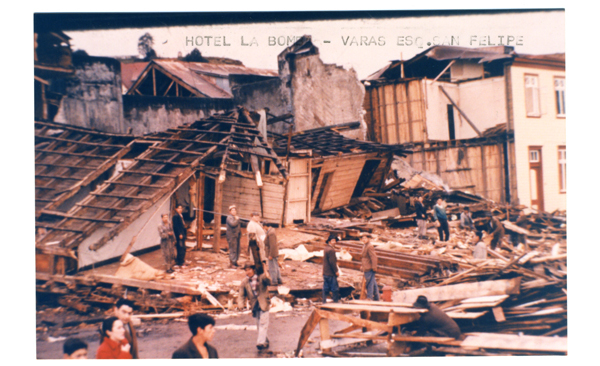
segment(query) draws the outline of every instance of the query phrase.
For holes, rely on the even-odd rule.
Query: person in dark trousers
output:
[[[78,338],[68,338],[63,345],[63,359],[87,359],[88,353],[88,344],[82,340]]]
[[[473,220],[471,216],[470,210],[468,206],[464,206],[463,211],[461,214],[460,219],[460,227],[466,230],[476,231]]]
[[[211,342],[215,334],[215,319],[209,315],[202,313],[197,313],[192,315],[188,319],[188,325],[191,332],[192,336],[189,340],[175,351],[172,356],[173,359],[185,359],[202,358],[206,359],[211,358],[215,359],[219,357],[216,349],[207,342]]]
[[[419,195],[415,202],[415,209],[416,215],[415,219],[418,227],[418,239],[427,239],[426,231],[427,233],[427,215],[426,210],[423,204],[423,196]]]
[[[265,252],[267,257],[268,269],[271,279],[272,285],[279,285],[284,284],[281,277],[280,270],[278,260],[279,252],[277,238],[274,228],[268,226],[267,230],[266,235],[264,242],[265,246]]]
[[[226,220],[226,237],[228,244],[229,248],[229,252],[230,268],[238,268],[238,263],[240,251],[241,225],[241,221],[237,214],[237,209],[235,205],[233,205],[228,208],[230,213]]]
[[[440,241],[448,241],[450,236],[449,229],[448,221],[445,209],[445,203],[442,198],[438,198],[436,205],[434,205],[433,213],[434,219],[437,223],[437,228],[439,236]]]
[[[270,302],[268,288],[271,282],[270,279],[266,273],[258,275],[255,270],[254,265],[248,263],[244,265],[246,275],[240,286],[238,298],[238,307],[244,309],[246,304],[248,298],[252,312],[252,316],[257,319],[257,327],[258,331],[257,340],[257,347],[260,351],[269,347],[269,341],[267,335],[268,331]]]
[[[368,235],[364,234],[361,238],[361,242],[364,244],[361,261],[367,293],[367,299],[377,301],[380,299],[378,286],[376,282],[375,274],[377,270],[377,257],[375,250],[373,246],[370,242],[370,239]]]
[[[133,312],[134,303],[130,300],[121,298],[116,303],[113,310],[115,315],[123,324],[124,331],[125,337],[127,341],[131,346],[129,352],[132,356],[134,360],[139,358],[138,349],[138,345],[136,332],[131,322],[131,316]]]
[[[160,246],[164,257],[167,268],[166,273],[173,273],[173,267],[175,256],[175,250],[176,240],[175,235],[173,229],[169,220],[168,214],[161,214],[162,223],[159,225],[158,229],[161,240]]]
[[[264,267],[263,260],[260,255],[260,249],[259,247],[256,233],[248,233],[248,248],[251,254],[251,256],[254,261],[255,270],[259,276],[264,273]]]
[[[504,226],[502,224],[497,218],[493,216],[491,212],[487,214],[491,217],[489,227],[489,232],[492,236],[492,241],[491,239],[490,246],[493,251],[494,250],[505,234]]]
[[[337,265],[337,261],[335,247],[337,240],[336,236],[330,236],[326,241],[323,258],[323,303],[326,303],[326,297],[331,290],[333,302],[338,302],[340,297],[339,291],[339,287],[337,279],[339,272]]]
[[[185,226],[185,222],[182,215],[183,209],[182,205],[177,205],[175,214],[173,216],[172,221],[172,225],[177,242],[176,247],[177,254],[176,259],[176,264],[181,267],[185,262],[186,248],[185,244],[187,235],[187,230]]]
[[[526,239],[526,235],[512,231],[510,233],[510,238],[513,245],[515,246],[521,243],[521,244],[525,244],[527,243]],[[528,221],[526,216],[525,215],[524,211],[521,210],[518,215],[517,220],[516,218],[515,224],[520,227],[525,227],[525,226],[527,222]]]
[[[462,339],[462,334],[459,327],[456,322],[437,306],[428,302],[427,297],[420,295],[413,305],[415,308],[424,309],[428,309],[428,312],[422,313],[418,321],[419,330],[417,331],[417,335],[430,336],[451,337],[457,339]]]

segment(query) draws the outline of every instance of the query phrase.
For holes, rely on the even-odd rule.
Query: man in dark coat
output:
[[[137,337],[135,329],[133,327],[131,320],[131,316],[133,312],[133,308],[134,304],[132,300],[121,298],[116,302],[113,310],[115,315],[123,324],[125,332],[125,338],[131,347],[129,351],[133,359],[139,359]]]
[[[461,331],[456,322],[437,306],[428,302],[427,297],[420,295],[413,305],[415,308],[428,309],[428,312],[422,313],[418,323],[420,327],[418,334],[429,336],[451,337],[457,339],[461,339],[462,337]]]
[[[185,262],[186,248],[185,244],[187,235],[187,230],[185,226],[185,222],[182,215],[183,209],[182,205],[177,205],[175,214],[173,215],[172,222],[173,230],[177,241],[176,246],[177,255],[176,258],[176,265],[182,266]]]
[[[260,351],[269,347],[269,341],[267,336],[269,321],[269,314],[270,302],[268,290],[270,283],[270,279],[266,273],[259,275],[256,272],[254,265],[247,263],[244,267],[246,275],[240,286],[238,298],[238,307],[244,309],[248,298],[253,317],[257,319],[257,328],[258,332],[257,339],[257,347]]]
[[[338,302],[340,297],[339,292],[339,287],[337,279],[339,272],[337,265],[335,246],[337,239],[335,236],[330,236],[326,241],[326,246],[324,250],[323,261],[323,303],[326,303],[327,295],[331,290],[333,302]]]
[[[427,239],[427,215],[426,210],[423,204],[423,196],[419,195],[415,202],[415,211],[416,215],[415,219],[418,227],[418,239]]]
[[[492,236],[492,241],[491,239],[490,246],[493,251],[504,236],[505,232],[504,227],[500,221],[490,213],[489,214],[491,217],[490,224],[489,222],[490,227],[489,231]]]
[[[218,358],[218,354],[215,348],[208,343],[213,339],[215,332],[214,326],[216,321],[209,315],[202,313],[197,313],[192,315],[188,319],[188,325],[193,336],[183,345],[174,352],[172,356],[173,359],[208,358]]]
[[[237,268],[238,266],[239,253],[240,249],[241,227],[241,221],[237,214],[237,207],[233,205],[229,207],[230,216],[229,214],[226,221],[226,236],[229,248],[230,268]]]

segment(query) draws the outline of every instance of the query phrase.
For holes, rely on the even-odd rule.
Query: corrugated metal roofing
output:
[[[222,98],[232,98],[232,94],[218,87],[207,78],[191,70],[192,63],[177,61],[153,60],[152,62],[172,75],[178,78],[186,84],[198,92],[208,97],[217,99]]]
[[[146,67],[149,62],[145,61],[143,62],[121,63],[121,73],[122,83],[126,90],[129,90],[135,82]]]
[[[501,59],[511,59],[514,55],[501,52],[494,52],[494,51],[472,48],[449,46],[435,46],[421,54],[421,55],[440,61],[459,59],[480,59],[479,63],[489,62]],[[417,58],[417,55],[413,60]],[[412,60],[407,61],[411,62]]]

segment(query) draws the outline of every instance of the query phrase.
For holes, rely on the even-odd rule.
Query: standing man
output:
[[[444,200],[440,197],[438,199],[433,211],[434,221],[437,221],[437,227],[440,241],[448,241],[450,233],[449,232],[449,228],[448,221],[445,209],[445,204]]]
[[[486,215],[491,217],[490,224],[489,222],[490,227],[489,231],[492,236],[492,241],[491,239],[490,246],[492,250],[494,250],[505,234],[504,228],[501,222],[490,212]]]
[[[238,307],[244,310],[247,298],[249,301],[253,317],[257,319],[258,336],[257,337],[257,349],[261,350],[269,348],[269,341],[267,336],[269,321],[269,307],[270,301],[268,291],[268,287],[270,284],[270,279],[266,273],[261,274],[260,276],[256,274],[254,266],[248,263],[244,265],[246,276],[242,282],[240,287],[238,299]]]
[[[175,246],[176,240],[174,232],[169,220],[168,214],[161,214],[162,224],[158,228],[159,234],[161,241],[160,245],[163,253],[167,268],[166,273],[173,273],[173,267],[175,255]]]
[[[420,194],[415,202],[416,217],[415,218],[417,223],[418,229],[418,239],[426,239],[427,237],[426,233],[427,229],[427,216],[425,208],[423,204],[423,196]]]
[[[265,241],[265,251],[267,256],[268,262],[268,269],[272,283],[272,285],[282,285],[283,283],[281,276],[280,271],[278,260],[279,252],[277,238],[274,228],[268,226]]]
[[[193,336],[188,341],[174,352],[172,356],[173,359],[180,359],[201,358],[205,359],[212,358],[218,358],[218,354],[216,349],[207,342],[211,342],[215,334],[215,330],[214,328],[215,322],[214,318],[209,315],[202,313],[198,313],[191,315],[188,319],[188,326]]]
[[[237,268],[238,266],[239,253],[240,249],[241,227],[241,222],[237,214],[237,209],[235,205],[233,205],[228,208],[230,213],[227,218],[226,223],[226,236],[229,248],[230,268]]]
[[[473,220],[471,216],[470,210],[468,206],[464,206],[463,211],[461,214],[460,221],[460,225],[463,229],[467,230],[476,231]]]
[[[125,337],[131,347],[129,351],[131,354],[133,359],[139,359],[138,351],[137,336],[134,328],[131,323],[131,317],[133,309],[133,301],[126,299],[120,298],[116,303],[114,307],[114,313],[117,318],[122,322],[125,332]]]
[[[247,226],[247,234],[255,234],[260,256],[260,262],[266,262],[266,258],[264,246],[264,241],[266,237],[266,233],[260,223],[260,214],[257,212],[253,212],[251,215],[251,219]]]
[[[175,214],[173,216],[172,221],[172,225],[176,239],[177,244],[176,247],[177,254],[176,259],[176,265],[181,266],[185,263],[186,247],[185,243],[187,235],[187,230],[185,226],[185,222],[182,215],[183,209],[182,205],[177,205]]]
[[[336,236],[331,235],[326,241],[326,246],[324,250],[323,261],[323,302],[325,305],[327,295],[331,290],[332,298],[334,303],[338,302],[340,297],[339,292],[339,287],[337,279],[339,272],[337,265],[337,261],[335,247],[337,240]]]
[[[364,274],[365,285],[367,292],[367,299],[372,300],[379,301],[379,290],[376,282],[375,275],[377,268],[377,256],[375,250],[373,246],[370,242],[370,239],[366,233],[361,237],[361,241],[364,246],[362,253],[362,270]]]

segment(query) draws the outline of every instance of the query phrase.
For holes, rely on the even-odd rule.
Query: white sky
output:
[[[517,52],[535,54],[565,52],[565,13],[560,11],[526,13],[422,17],[387,19],[370,19],[229,25],[147,28],[113,30],[65,32],[70,36],[73,49],[82,49],[92,56],[138,56],[137,42],[140,36],[147,32],[151,33],[155,43],[154,48],[159,57],[177,57],[179,51],[184,55],[197,47],[204,56],[228,57],[239,60],[249,67],[277,69],[277,56],[284,48],[293,43],[287,40],[307,34],[312,36],[313,43],[319,48],[322,60],[327,63],[334,63],[348,68],[352,67],[357,71],[359,78],[363,78],[383,67],[389,60],[409,58],[429,48],[428,44],[451,44],[469,47],[492,44],[506,43],[509,36],[513,37],[512,44]]]

